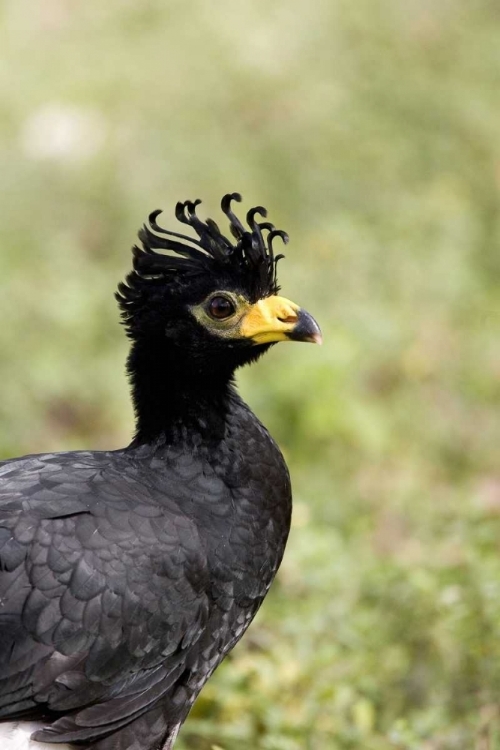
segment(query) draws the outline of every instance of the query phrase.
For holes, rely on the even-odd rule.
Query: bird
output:
[[[212,219],[197,216],[199,200],[176,203],[175,216],[187,230],[169,231],[158,224],[159,210],[151,213],[133,249],[133,267],[115,292],[130,345],[127,366],[136,426],[130,444],[122,449],[38,454],[0,462],[0,746],[4,749],[74,747],[97,750],[172,750],[180,729],[204,684],[246,631],[269,589],[283,557],[291,520],[291,486],[288,468],[276,443],[237,392],[234,376],[238,368],[256,361],[275,343],[285,341],[321,343],[320,327],[307,311],[278,294],[277,263],[284,256],[273,251],[275,240],[288,241],[288,236],[268,221],[262,205],[249,209],[243,223],[232,208],[242,197],[235,192],[222,197],[221,209],[229,224],[229,239]]]

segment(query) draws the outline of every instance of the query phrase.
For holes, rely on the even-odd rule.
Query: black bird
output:
[[[202,221],[195,212],[199,201],[177,203],[176,218],[196,231],[196,238],[160,228],[155,211],[139,234],[142,246],[133,248],[133,269],[116,294],[131,344],[128,367],[136,418],[136,433],[129,447],[114,451],[30,455],[0,463],[0,723],[0,747],[28,747],[29,732],[21,745],[22,732],[34,731],[32,740],[103,750],[169,750],[203,684],[244,633],[263,600],[280,565],[289,530],[291,507],[289,473],[277,445],[235,390],[233,376],[236,369],[259,358],[274,342],[288,340],[322,342],[319,327],[309,314],[278,294],[273,240],[288,236],[260,218],[267,215],[262,207],[249,209],[246,229],[230,207],[242,197],[232,193],[221,200],[235,242],[226,239],[213,220]]]

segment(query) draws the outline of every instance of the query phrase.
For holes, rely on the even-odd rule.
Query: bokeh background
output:
[[[138,228],[152,208],[163,207],[172,226],[175,200],[202,197],[204,211],[218,220],[220,195],[238,189],[249,205],[266,204],[272,221],[292,236],[279,272],[284,293],[314,313],[324,329],[325,346],[281,345],[240,377],[241,391],[283,447],[293,476],[296,502],[293,529],[279,578],[249,634],[206,687],[182,733],[179,750],[387,750],[493,750],[500,747],[500,345],[500,13],[496,0],[222,0],[218,1],[5,0],[1,3],[0,58],[0,302],[1,456],[85,447],[114,448],[127,444],[133,426],[123,365],[127,348],[113,299],[114,288],[130,267],[129,250]]]

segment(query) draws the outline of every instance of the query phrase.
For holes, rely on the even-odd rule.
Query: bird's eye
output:
[[[211,299],[208,306],[208,311],[211,317],[215,319],[220,320],[230,317],[235,312],[236,308],[232,300],[222,295],[220,296],[216,296]]]

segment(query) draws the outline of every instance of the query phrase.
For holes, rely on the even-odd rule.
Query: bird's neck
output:
[[[136,423],[134,446],[158,441],[172,443],[185,440],[187,436],[198,436],[212,440],[223,439],[225,422],[232,395],[232,370],[199,359],[191,353],[173,345],[166,345],[164,341],[156,347],[152,341],[133,343],[128,360],[128,370],[131,384]]]

